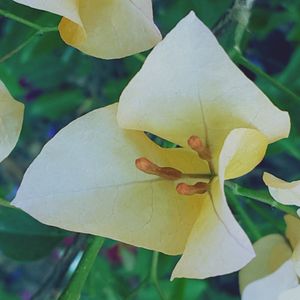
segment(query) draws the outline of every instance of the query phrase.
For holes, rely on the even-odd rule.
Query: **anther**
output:
[[[197,136],[192,135],[188,140],[188,144],[193,150],[197,152],[200,158],[207,161],[212,159],[210,151],[203,143],[201,139]]]
[[[143,172],[149,174],[156,175],[165,179],[172,180],[176,180],[182,177],[182,173],[178,170],[174,168],[168,167],[160,167],[149,160],[146,158],[143,157],[136,159],[135,164],[138,169]]]
[[[179,194],[184,195],[188,195],[203,194],[208,191],[209,187],[209,184],[201,182],[199,182],[193,185],[189,185],[184,183],[179,183],[176,188],[176,190]]]

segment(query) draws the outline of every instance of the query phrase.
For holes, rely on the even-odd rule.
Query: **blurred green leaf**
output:
[[[56,120],[62,118],[70,113],[74,113],[84,101],[84,96],[81,90],[77,89],[73,89],[71,90],[65,90],[49,93],[44,94],[37,99],[37,100],[32,102],[28,104],[29,114],[36,117],[43,118],[47,118],[51,120]]]
[[[67,232],[59,229],[42,224],[19,209],[2,206],[0,206],[0,250],[6,255],[17,260],[33,260],[38,259],[50,253],[53,249],[67,234]]]

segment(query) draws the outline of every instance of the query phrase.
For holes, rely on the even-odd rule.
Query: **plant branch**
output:
[[[150,278],[156,289],[159,296],[161,300],[166,300],[166,298],[162,291],[160,286],[159,283],[157,276],[157,268],[158,264],[159,252],[155,251],[153,253],[151,268],[150,274]]]
[[[232,56],[234,61],[239,64],[243,66],[257,75],[263,78],[275,87],[283,92],[288,96],[299,103],[300,103],[300,96],[297,95],[292,91],[273,78],[243,56],[238,50],[234,51]]]
[[[264,190],[260,190],[258,191],[243,187],[235,183],[231,182],[225,182],[226,186],[230,188],[235,195],[237,195],[252,199],[269,205],[280,210],[285,213],[292,215],[298,218],[297,210],[295,207],[291,206],[284,205],[276,201],[270,196],[268,192]]]
[[[56,27],[44,27],[34,23],[21,17],[15,15],[10,12],[0,9],[0,15],[15,21],[31,28],[41,32],[44,33],[49,32],[58,31],[58,28]]]
[[[32,35],[26,40],[14,49],[0,58],[0,63],[2,63],[20,51],[25,47],[38,36],[39,32],[36,33]]]
[[[60,295],[59,300],[79,300],[81,293],[82,289],[91,270],[93,266],[95,260],[104,242],[104,238],[96,236],[92,236],[86,249],[79,263],[68,284],[61,296]]]

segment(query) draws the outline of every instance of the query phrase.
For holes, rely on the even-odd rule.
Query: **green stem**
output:
[[[279,82],[263,71],[258,67],[247,59],[240,53],[236,50],[232,56],[236,63],[240,64],[249,70],[253,72],[259,76],[263,78],[275,87],[285,93],[285,94],[293,99],[299,103],[300,103],[300,96],[297,95],[289,89],[287,88]]]
[[[229,182],[225,182],[226,186],[227,186],[232,189],[232,190],[235,195],[243,196],[269,205],[280,210],[285,213],[298,217],[297,210],[295,207],[291,206],[284,205],[274,200],[267,191],[263,190],[256,191],[256,190],[251,189],[243,187],[235,183]]]
[[[127,300],[132,299],[133,297],[137,295],[140,290],[149,283],[149,279],[148,277],[142,281],[141,282],[134,290],[130,292],[130,294],[124,299]]]
[[[137,53],[139,54],[135,54],[133,55],[134,57],[135,58],[139,61],[143,63],[145,62],[146,58],[144,55]]]
[[[21,44],[11,51],[0,58],[0,63],[2,63],[20,51],[29,44],[32,40],[36,38],[38,34],[36,33],[32,35],[26,40]]]
[[[68,284],[61,296],[60,295],[59,300],[79,300],[81,293],[83,287],[96,258],[104,242],[104,238],[95,236],[91,237],[88,245],[79,263]]]
[[[27,26],[40,32],[43,33],[54,31],[58,31],[58,28],[56,27],[43,27],[28,20],[22,18],[2,9],[0,9],[0,15],[10,19]]]
[[[159,296],[161,300],[166,300],[166,298],[163,293],[159,284],[157,276],[157,269],[159,254],[159,252],[154,251],[153,254],[151,268],[150,274],[150,278],[156,289]]]
[[[255,241],[262,237],[262,236],[257,227],[247,213],[244,208],[243,205],[240,204],[237,196],[235,195],[237,194],[230,193],[230,200],[234,206],[234,207],[241,219],[244,223],[250,234],[253,240]]]

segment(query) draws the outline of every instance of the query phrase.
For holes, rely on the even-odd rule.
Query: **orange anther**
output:
[[[188,144],[193,150],[197,152],[200,158],[209,161],[207,160],[211,160],[212,157],[211,156],[210,150],[204,144],[201,139],[197,136],[193,135],[188,140]]]
[[[163,178],[170,180],[176,180],[180,178],[181,178],[182,174],[180,171],[174,168],[168,167],[160,167],[149,160],[146,158],[142,157],[137,159],[136,159],[135,163],[137,168],[143,172],[149,174],[156,175]]]
[[[188,195],[203,194],[208,191],[209,186],[207,183],[199,182],[193,185],[189,185],[184,183],[179,183],[176,188],[176,190],[179,194],[184,195]]]

